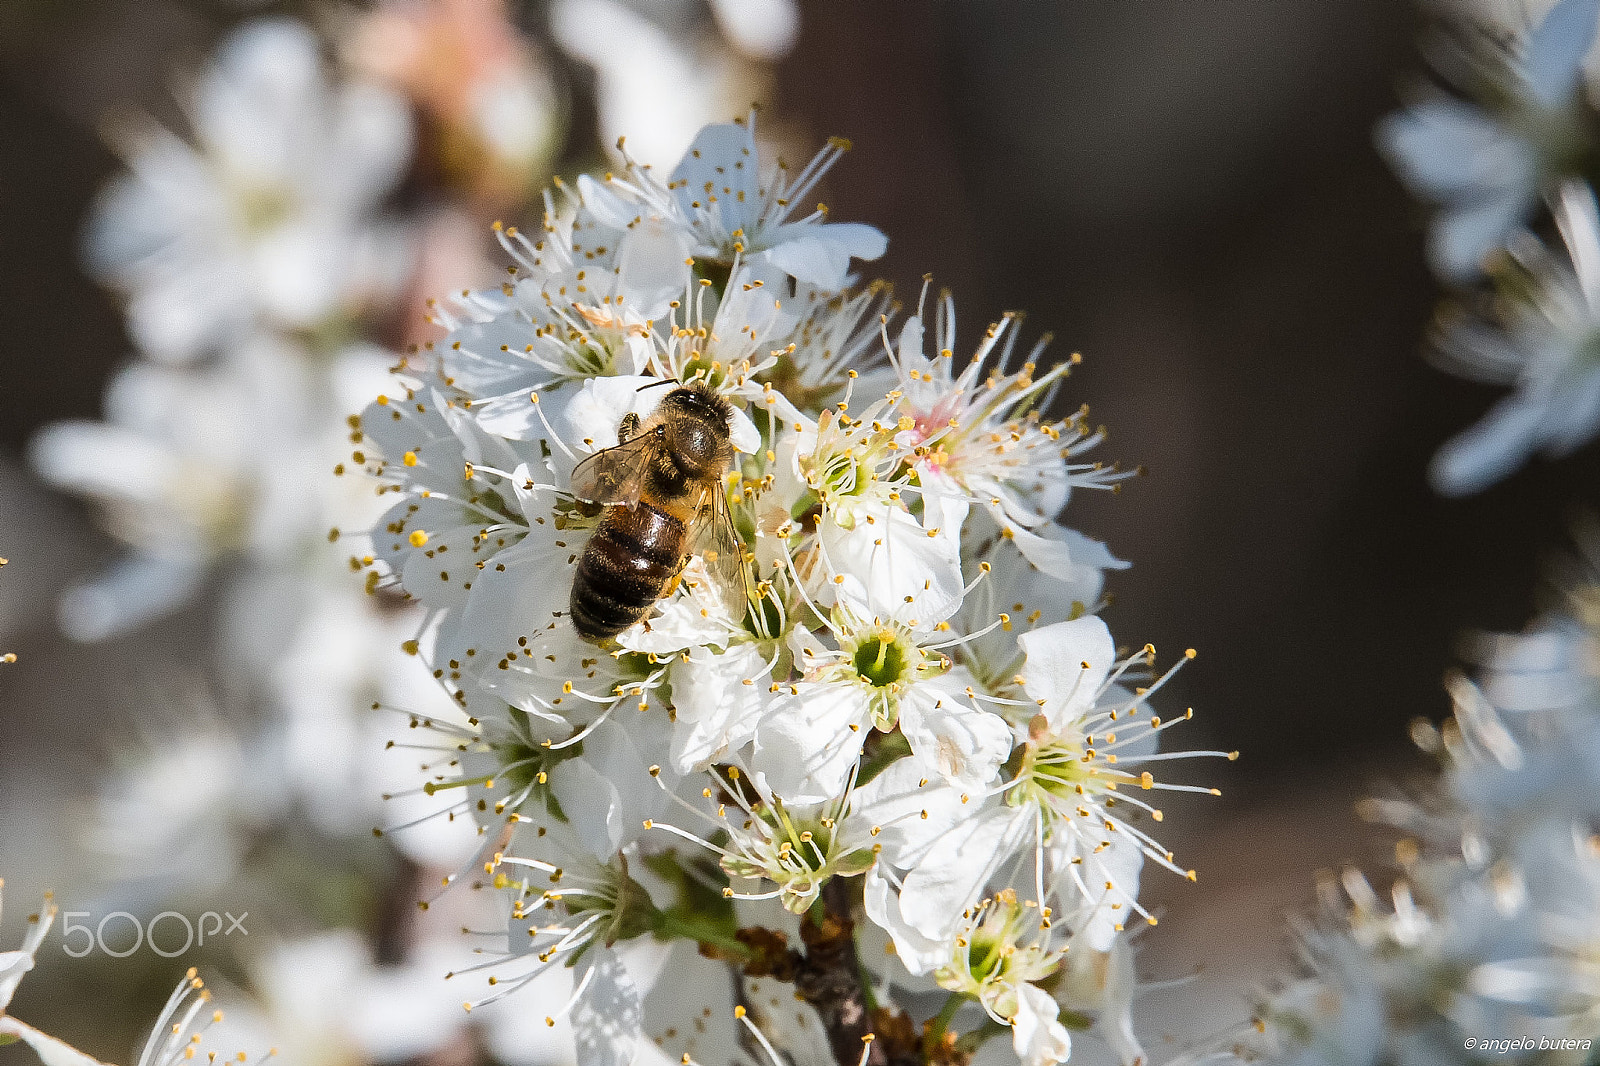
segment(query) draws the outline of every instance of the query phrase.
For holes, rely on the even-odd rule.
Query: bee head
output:
[[[662,401],[661,410],[665,417],[662,424],[666,443],[678,468],[688,477],[697,478],[719,475],[726,465],[731,445],[729,429],[732,415],[731,409],[724,399],[700,384],[673,389]]]

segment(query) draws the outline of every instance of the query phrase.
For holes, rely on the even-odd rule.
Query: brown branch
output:
[[[835,877],[822,890],[822,921],[817,923],[810,915],[800,918],[800,936],[806,952],[794,951],[784,933],[757,925],[733,933],[745,950],[737,956],[702,940],[701,955],[737,965],[746,978],[769,978],[794,985],[797,993],[815,1009],[827,1034],[827,1043],[838,1066],[859,1066],[862,1048],[867,1046],[866,1066],[925,1066],[925,1062],[946,1066],[966,1066],[961,1056],[951,1056],[947,1047],[925,1048],[910,1018],[892,1007],[867,1008],[867,992],[861,979],[861,960],[856,953],[856,925],[851,915],[853,882]]]
[[[838,1066],[857,1066],[868,1043],[866,1066],[925,1066],[922,1044],[909,1017],[892,1008],[869,1009],[854,937],[852,882],[835,877],[823,888],[821,922],[808,915],[801,918],[801,938],[806,951],[794,950],[783,932],[760,927],[741,928],[734,935],[747,951],[738,958],[712,945],[701,943],[700,953],[738,964],[747,978],[771,977],[794,985],[801,998],[816,1010],[826,1031],[832,1055]]]
[[[801,921],[801,936],[806,948],[804,964],[794,980],[800,995],[818,1012],[828,1035],[830,1048],[838,1066],[855,1066],[861,1059],[864,1043],[874,1035],[855,944],[848,881],[834,877],[822,889],[823,912],[820,923],[807,916]],[[888,1066],[887,1048],[874,1042],[866,1058],[867,1066]]]

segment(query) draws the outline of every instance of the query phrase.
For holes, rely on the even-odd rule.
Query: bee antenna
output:
[[[639,387],[635,392],[642,392],[648,389],[664,385],[679,383],[675,379],[665,378]]]

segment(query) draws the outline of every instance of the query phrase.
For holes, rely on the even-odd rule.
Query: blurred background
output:
[[[1112,431],[1097,457],[1149,468],[1121,494],[1074,498],[1066,518],[1136,565],[1111,577],[1108,621],[1121,640],[1201,653],[1176,681],[1168,705],[1196,707],[1180,746],[1242,750],[1238,763],[1194,766],[1189,778],[1220,786],[1223,799],[1172,805],[1168,843],[1201,874],[1198,886],[1145,878],[1164,921],[1142,939],[1141,971],[1157,980],[1209,975],[1152,996],[1149,1027],[1177,1038],[1249,1011],[1251,985],[1287,960],[1283,915],[1309,904],[1316,869],[1382,857],[1388,844],[1357,821],[1352,801],[1416,771],[1405,726],[1449,710],[1439,682],[1463,628],[1519,628],[1534,609],[1542,562],[1563,547],[1576,486],[1594,487],[1595,445],[1462,501],[1434,496],[1423,475],[1433,449],[1488,408],[1496,391],[1435,372],[1420,355],[1438,291],[1422,260],[1422,216],[1373,149],[1372,126],[1418,73],[1422,12],[1393,0],[1075,0],[1074,4],[591,0],[318,5],[151,0],[9,0],[0,7],[0,523],[0,644],[22,661],[0,673],[0,870],[9,880],[5,944],[44,886],[94,912],[251,911],[250,944],[206,947],[228,982],[256,988],[356,963],[398,982],[429,957],[411,902],[450,860],[451,842],[405,852],[317,816],[320,774],[271,739],[292,726],[318,749],[315,700],[283,691],[294,638],[259,656],[279,681],[263,687],[235,668],[275,623],[236,609],[260,560],[246,551],[218,560],[173,609],[90,643],[61,635],[59,598],[125,556],[128,537],[81,496],[51,489],[28,464],[29,441],[54,422],[103,418],[107,385],[136,358],[116,280],[85,272],[85,219],[115,173],[130,115],[188,135],[187,87],[231,26],[248,17],[294,14],[349,49],[323,46],[328,70],[385,84],[414,114],[413,156],[376,209],[407,224],[408,274],[360,310],[368,334],[393,347],[421,334],[421,296],[492,280],[500,259],[484,239],[491,219],[538,221],[537,188],[596,166],[621,130],[638,156],[669,166],[697,126],[762,103],[761,130],[795,160],[835,133],[855,144],[823,189],[835,218],[873,222],[890,236],[889,254],[869,268],[913,302],[924,274],[953,289],[968,344],[1003,310],[1026,310],[1028,331],[1053,332],[1055,356],[1084,353],[1067,394]],[[49,947],[15,1010],[99,1056],[118,1060],[181,964],[144,952],[74,964]],[[325,1017],[284,990],[263,1016],[294,1016],[323,1061],[505,1059],[515,1036],[478,1031],[445,1048],[371,1037],[392,1021]],[[492,54],[528,101],[521,147],[471,142],[473,114],[440,86],[484,69]],[[453,26],[455,54],[426,56],[383,16]],[[263,809],[262,767],[310,778],[293,812]],[[174,884],[126,871],[181,857],[188,872]],[[383,728],[342,724],[351,751],[382,745]],[[326,768],[376,792],[383,773]],[[558,1047],[522,1043],[522,1060],[557,1061]],[[357,930],[365,947],[326,937],[329,929]],[[322,341],[289,331],[315,362]],[[71,1014],[94,995],[104,1017]],[[334,434],[319,469],[342,457]]]

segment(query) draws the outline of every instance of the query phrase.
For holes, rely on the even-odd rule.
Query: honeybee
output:
[[[576,629],[583,638],[598,642],[620,633],[648,615],[657,601],[669,592],[687,560],[699,553],[714,581],[729,589],[745,587],[743,544],[729,516],[724,478],[735,455],[730,434],[732,411],[725,400],[699,382],[673,388],[645,421],[630,412],[619,427],[618,444],[587,457],[573,472],[571,490],[575,497],[605,506],[605,510],[577,565],[568,609]]]

